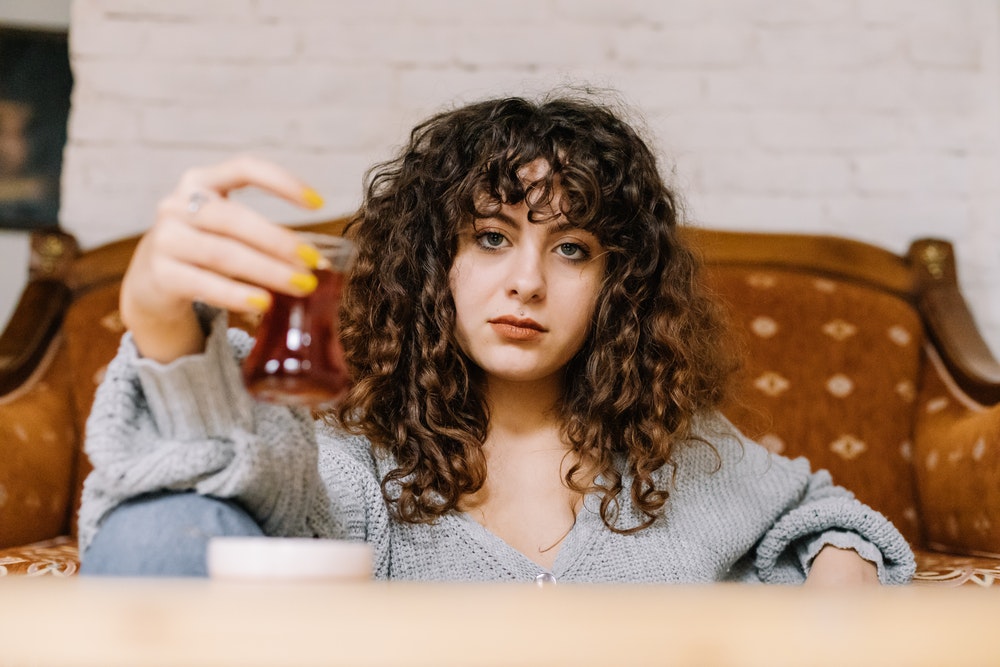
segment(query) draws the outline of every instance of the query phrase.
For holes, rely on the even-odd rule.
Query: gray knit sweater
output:
[[[81,549],[85,550],[104,516],[117,505],[137,495],[164,490],[188,490],[241,501],[270,536],[316,536],[368,541],[375,549],[375,576],[385,579],[531,581],[546,571],[463,513],[452,512],[431,525],[406,524],[393,519],[381,495],[380,480],[394,463],[375,459],[367,441],[313,421],[307,413],[254,402],[243,388],[237,363],[249,350],[251,339],[235,329],[227,333],[224,317],[214,320],[205,352],[162,365],[140,357],[127,333],[99,388],[87,426],[86,450],[95,468],[85,483],[79,522]],[[711,441],[722,462],[708,446],[692,442],[679,447],[676,476],[664,471],[661,481],[671,491],[664,514],[653,526],[628,536],[606,529],[597,511],[599,498],[588,496],[549,573],[562,582],[663,582],[692,583],[718,581],[795,583],[803,581],[813,557],[826,544],[853,549],[877,565],[882,583],[907,583],[914,570],[913,555],[903,537],[883,516],[857,501],[848,491],[833,485],[826,471],[811,473],[808,461],[775,456],[744,437],[720,415],[700,419],[699,433]],[[640,517],[623,494],[619,526],[633,525]]]

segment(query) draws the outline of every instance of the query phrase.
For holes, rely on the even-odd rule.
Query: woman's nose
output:
[[[545,297],[546,283],[544,265],[539,253],[533,249],[529,250],[526,248],[520,252],[512,253],[510,271],[508,275],[508,295],[515,297],[524,303],[541,300]]]

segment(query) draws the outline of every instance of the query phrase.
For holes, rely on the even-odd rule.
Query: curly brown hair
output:
[[[458,507],[462,498],[479,490],[486,480],[485,441],[490,421],[479,372],[455,342],[455,309],[448,281],[461,223],[486,216],[502,203],[528,202],[533,211],[546,209],[557,178],[563,214],[574,224],[595,234],[607,252],[606,273],[587,341],[567,366],[559,412],[565,439],[581,462],[566,471],[565,483],[575,491],[600,493],[602,521],[613,530],[632,533],[653,523],[669,496],[653,474],[671,464],[675,444],[691,437],[694,416],[722,402],[735,364],[720,311],[699,280],[699,261],[678,234],[678,201],[660,174],[654,154],[637,132],[608,106],[581,96],[560,96],[534,101],[521,98],[490,99],[440,113],[415,127],[399,157],[370,169],[363,205],[347,230],[358,244],[358,257],[345,292],[341,316],[342,341],[355,385],[335,414],[340,424],[368,438],[377,452],[391,454],[397,465],[382,481],[383,495],[401,521],[428,522]],[[624,473],[631,474],[631,501],[644,517],[637,525],[617,527]],[[550,166],[546,177],[524,184],[518,170],[540,158]],[[577,479],[583,465],[600,481],[581,483]]]

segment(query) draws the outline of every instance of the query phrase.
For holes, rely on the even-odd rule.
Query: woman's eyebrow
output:
[[[474,218],[471,222],[472,227],[476,228],[481,221],[494,221],[499,222],[503,225],[516,230],[519,227],[519,223],[511,216],[500,210],[497,211],[489,213],[480,217]]]
[[[562,214],[557,222],[553,222],[549,228],[550,233],[555,234],[562,233],[566,231],[573,230],[587,231],[569,220]]]
[[[498,210],[489,217],[498,220],[503,223],[511,227],[518,227],[519,223],[511,216],[506,213],[502,210]]]
[[[564,215],[557,221],[552,223],[548,230],[550,235],[556,235],[567,232],[575,232],[588,235],[596,239],[598,238],[594,232],[568,219]]]

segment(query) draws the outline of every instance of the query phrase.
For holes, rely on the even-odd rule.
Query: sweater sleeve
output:
[[[904,584],[910,580],[915,569],[914,557],[906,541],[887,518],[859,501],[847,490],[834,485],[828,471],[810,473],[802,498],[785,512],[764,535],[756,550],[756,564],[760,578],[767,583],[798,583],[808,572],[813,558],[826,545],[855,550],[861,557],[876,564],[880,582],[884,584]]]
[[[252,341],[243,331],[227,330],[225,314],[209,313],[211,327],[204,353],[183,357],[165,365],[141,358],[129,334],[125,336],[98,389],[87,424],[85,449],[94,468],[85,483],[79,518],[80,549],[85,550],[103,517],[113,508],[131,498],[152,492],[193,490],[203,494],[238,500],[270,535],[311,535],[307,515],[322,490],[318,475],[314,424],[309,412],[255,402],[244,389],[238,363],[249,351]]]
[[[828,545],[853,550],[877,566],[879,579],[884,584],[901,584],[909,581],[915,569],[913,553],[905,539],[885,516],[857,500],[850,491],[835,484],[826,470],[812,471],[808,462],[802,458],[792,460],[769,452],[743,435],[721,415],[714,415],[703,424],[702,431],[713,445],[717,455],[718,479],[717,493],[738,499],[737,505],[757,508],[752,513],[759,523],[744,536],[755,544],[748,556],[754,561],[755,579],[767,583],[801,583],[809,571],[813,559],[823,547]]]

